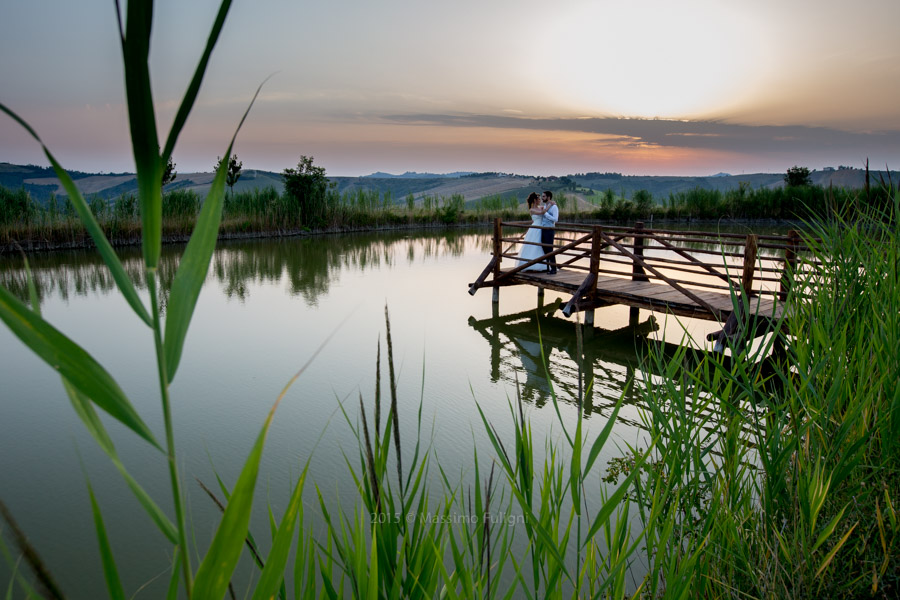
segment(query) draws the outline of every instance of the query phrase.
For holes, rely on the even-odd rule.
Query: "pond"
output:
[[[484,469],[493,453],[475,403],[503,437],[512,431],[510,408],[520,393],[540,451],[545,439],[556,440],[577,418],[578,371],[574,318],[535,318],[536,289],[525,285],[501,289],[499,306],[492,305],[490,289],[470,297],[468,287],[488,262],[491,236],[483,229],[284,238],[220,243],[199,300],[178,372],[171,389],[178,454],[187,492],[190,525],[201,548],[211,537],[220,516],[196,480],[217,491],[216,476],[232,486],[265,418],[284,386],[298,370],[304,369],[279,406],[266,444],[251,531],[268,540],[266,501],[279,516],[306,461],[310,460],[310,480],[332,502],[352,501],[356,491],[346,463],[358,464],[358,443],[350,425],[357,426],[360,395],[371,414],[380,346],[383,384],[387,378],[385,311],[389,312],[393,359],[397,371],[401,436],[409,453],[416,440],[421,405],[421,439],[447,471],[469,476],[476,446]],[[86,486],[88,479],[95,489],[129,594],[148,583],[139,598],[163,595],[170,558],[164,538],[139,509],[128,487],[76,418],[57,376],[4,327],[0,327],[0,497],[39,552],[64,591],[77,599],[106,595]],[[46,253],[29,257],[44,317],[86,349],[114,376],[158,438],[164,437],[151,331],[134,316],[95,252]],[[626,402],[614,430],[614,441],[637,445],[644,437],[639,409],[625,384],[640,373],[639,352],[655,340],[680,341],[686,329],[700,346],[706,334],[719,328],[715,322],[668,318],[641,310],[638,331],[628,329],[628,307],[616,306],[597,310],[594,330],[584,339],[585,369],[596,381],[583,407],[589,432],[600,432],[613,405],[624,393]],[[103,415],[123,462],[165,511],[172,513],[165,457]],[[0,283],[24,299],[27,295],[21,258],[6,256],[0,263]],[[119,253],[145,301],[139,249],[123,249]],[[182,247],[166,246],[161,264],[161,280],[171,281]],[[318,514],[314,485],[306,485],[306,515]],[[610,442],[597,462],[603,466],[621,452]],[[9,566],[0,563],[0,582],[9,582]],[[561,296],[548,290],[542,304],[548,306]],[[542,368],[541,345],[549,368]]]

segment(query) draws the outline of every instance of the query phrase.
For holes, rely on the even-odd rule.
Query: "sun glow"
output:
[[[722,3],[706,2],[687,9],[677,2],[622,2],[581,5],[561,14],[558,21],[546,28],[537,49],[535,64],[557,100],[575,112],[646,118],[712,118],[721,116],[756,93],[755,85],[771,62],[770,46],[751,19]]]

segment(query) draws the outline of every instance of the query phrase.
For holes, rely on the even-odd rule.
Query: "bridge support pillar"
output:
[[[629,312],[629,326],[637,326],[639,323],[639,313],[640,309],[637,307],[630,307]]]
[[[492,303],[497,304],[499,303],[499,287],[493,287],[492,296]]]
[[[593,308],[589,310],[585,311],[585,317],[584,322],[585,326],[593,327],[594,323],[595,312]]]

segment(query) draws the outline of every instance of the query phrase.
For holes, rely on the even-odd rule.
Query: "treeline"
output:
[[[450,196],[433,195],[416,198],[410,195],[398,200],[388,193],[358,189],[351,192],[339,193],[327,183],[302,178],[293,184],[286,181],[285,190],[282,194],[273,187],[225,194],[220,235],[259,234],[285,235],[317,230],[357,230],[383,227],[443,225],[478,221],[488,208],[466,210],[464,196],[457,194]],[[0,186],[0,251],[13,249],[18,245],[26,249],[89,246],[91,242],[71,204],[65,196],[52,195],[46,204],[35,202],[25,189],[13,190]],[[127,244],[139,241],[141,233],[139,198],[129,192],[110,201],[96,196],[88,199],[91,210],[112,244]],[[186,238],[192,230],[204,198],[194,190],[176,189],[163,194],[163,235],[170,240]],[[509,217],[519,202],[514,199],[484,199],[492,209],[507,205]]]
[[[508,220],[526,218],[521,200],[515,193],[494,195],[467,202],[462,194],[394,197],[391,192],[360,189],[339,193],[321,168],[306,159],[284,172],[284,192],[278,192],[274,187],[226,193],[220,234],[287,234],[318,230],[351,230],[401,226],[425,226],[437,224],[474,224],[498,217]],[[591,220],[625,222],[651,218],[681,220],[732,218],[736,219],[817,220],[839,213],[851,219],[858,209],[888,207],[892,196],[891,185],[859,190],[804,185],[754,189],[747,186],[725,191],[697,188],[655,199],[646,189],[635,192],[629,199],[610,190],[581,198],[559,190],[556,195],[566,221]],[[24,188],[16,190],[0,186],[0,247],[7,250],[18,244],[26,248],[46,248],[89,244],[87,236],[66,196],[51,196],[46,204],[35,202]],[[133,243],[140,238],[140,211],[137,197],[129,192],[109,201],[98,196],[88,198],[91,210],[113,243]],[[175,189],[163,194],[164,235],[173,240],[189,235],[204,198],[192,190]]]
[[[715,190],[698,187],[684,192],[670,193],[667,197],[655,198],[647,190],[638,190],[628,199],[609,190],[601,194],[586,197],[593,208],[587,210],[599,219],[624,220],[653,216],[670,219],[711,219],[724,218],[749,219],[814,220],[827,217],[838,212],[857,211],[869,206],[884,209],[891,204],[893,192],[891,185],[873,187],[869,189],[824,188],[820,186],[809,185],[754,189],[745,184],[734,190]]]

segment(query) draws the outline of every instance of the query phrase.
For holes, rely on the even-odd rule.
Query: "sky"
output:
[[[234,147],[245,169],[283,170],[309,155],[333,177],[374,173],[489,171],[547,176],[595,171],[642,175],[696,175],[782,172],[795,165],[816,169],[833,166],[900,168],[900,1],[896,0],[667,0],[453,0],[336,0],[312,2],[289,0],[235,0],[212,58],[198,100],[173,154],[179,172],[212,171],[258,86],[266,81]],[[27,120],[65,168],[92,172],[133,172],[114,0],[0,0],[0,101]],[[164,138],[199,58],[219,5],[214,0],[156,1],[150,67],[158,124]],[[0,113],[0,162],[48,165],[38,144],[15,122]]]

